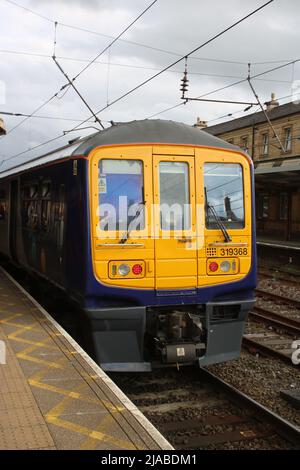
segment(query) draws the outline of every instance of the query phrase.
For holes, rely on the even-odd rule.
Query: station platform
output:
[[[1,343],[0,368],[0,450],[54,449],[81,450],[173,450],[168,442],[100,368],[44,309],[4,270],[0,266],[0,339]],[[6,351],[4,355],[4,344]]]
[[[284,270],[293,275],[300,276],[300,243],[292,241],[285,241],[267,238],[257,237],[257,252],[259,265],[271,268],[273,267],[278,268],[279,266],[281,270]]]
[[[257,245],[260,246],[267,246],[275,248],[290,250],[300,251],[300,242],[290,241],[281,240],[266,238],[258,237],[257,240]]]

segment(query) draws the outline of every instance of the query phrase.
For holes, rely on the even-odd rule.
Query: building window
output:
[[[261,219],[268,219],[269,215],[269,196],[259,194],[258,197],[258,218]]]
[[[264,133],[262,136],[262,155],[265,157],[267,157],[269,153],[269,135],[268,133]]]
[[[288,152],[292,150],[292,131],[291,127],[289,127],[284,129],[284,148],[286,152]]]
[[[288,218],[288,208],[289,204],[288,193],[280,193],[279,215],[280,220],[287,220]]]
[[[241,139],[241,147],[244,151],[248,151],[249,148],[248,143],[248,136],[243,136]]]

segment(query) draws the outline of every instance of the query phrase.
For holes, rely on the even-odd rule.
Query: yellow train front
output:
[[[0,181],[0,190],[11,194],[10,208],[19,207],[20,214],[5,225],[5,216],[0,224],[6,229],[6,243],[0,236],[0,250],[28,269],[32,270],[58,285],[83,309],[85,321],[83,329],[88,350],[105,370],[124,371],[149,371],[155,366],[193,364],[205,365],[230,360],[239,356],[246,317],[253,304],[256,270],[253,170],[251,159],[239,149],[200,130],[180,123],[158,120],[147,120],[119,124],[22,167],[6,173]],[[15,227],[17,236],[9,239],[9,230],[12,235]]]
[[[87,310],[91,321],[96,358],[106,370],[148,370],[155,365],[199,363],[204,365],[229,360],[239,356],[246,315],[253,304],[253,292],[256,280],[255,235],[253,204],[253,173],[251,159],[238,149],[195,128],[169,121],[143,121],[120,125],[105,132],[112,135],[108,144],[97,146],[89,153],[90,205],[93,274],[108,300],[106,308]]]

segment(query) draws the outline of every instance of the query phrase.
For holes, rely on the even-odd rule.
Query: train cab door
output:
[[[106,284],[120,287],[154,289],[154,242],[151,236],[152,218],[152,147],[140,146],[132,147],[122,147],[102,149],[96,153],[91,166],[91,174],[93,193],[92,208],[94,255],[94,271],[97,277]]]
[[[10,184],[10,211],[9,234],[9,241],[10,255],[12,259],[16,262],[18,262],[17,255],[17,221],[18,199],[18,180],[13,180]]]
[[[195,289],[197,285],[197,262],[196,229],[195,182],[194,156],[164,155],[153,155],[154,219],[155,255],[156,286],[157,291],[165,289]]]

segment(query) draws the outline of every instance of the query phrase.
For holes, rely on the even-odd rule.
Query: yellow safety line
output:
[[[4,323],[4,324],[11,320],[12,319],[16,318],[17,317],[23,316],[23,314],[17,313],[5,318],[5,319],[0,320],[0,323]],[[18,327],[21,325],[17,324],[19,325],[15,325],[13,326],[18,326]]]
[[[19,335],[26,331],[44,332],[44,330],[43,329],[39,330],[35,329],[34,326],[29,327],[21,328],[12,333],[10,333],[7,337],[12,340],[18,342],[23,342],[23,343],[39,347],[45,347],[48,349],[56,350],[57,348],[54,346],[50,345],[46,345],[45,342],[40,341],[36,341],[18,337],[16,336]]]
[[[59,363],[51,361],[47,361],[43,359],[38,358],[28,355],[33,351],[42,346],[36,345],[25,349],[21,351],[16,354],[17,357],[25,360],[48,366],[50,368],[63,369],[64,367],[59,364]],[[51,339],[51,337],[49,337],[43,342],[45,343],[49,342]]]
[[[82,450],[92,450],[96,449],[98,444],[98,440],[93,437],[88,437],[80,446],[81,451]],[[97,426],[97,427],[95,431],[97,432],[102,429],[106,429],[106,428],[110,423],[112,419],[112,415],[106,415]]]
[[[55,424],[57,426],[68,430],[88,437],[100,441],[110,443],[119,448],[126,449],[137,449],[131,442],[121,439],[116,438],[100,431],[97,431],[81,425],[64,420],[59,417],[66,409],[71,399],[70,397],[65,397],[62,401],[46,414],[46,421],[51,424]]]
[[[112,413],[116,413],[123,412],[126,408],[123,406],[117,406],[106,400],[104,400],[97,396],[94,398],[86,396],[83,393],[73,392],[69,390],[63,389],[54,385],[42,382],[41,381],[48,371],[48,368],[34,374],[33,376],[28,379],[28,383],[33,386],[53,392],[62,395],[66,396],[70,396],[74,399],[77,399],[81,401],[96,404],[101,404],[109,408]],[[62,360],[58,361],[62,363]],[[63,362],[67,362],[66,360]]]

